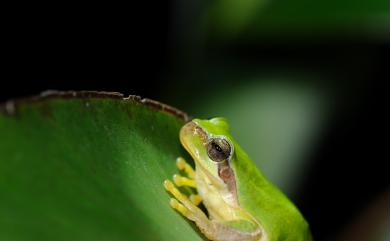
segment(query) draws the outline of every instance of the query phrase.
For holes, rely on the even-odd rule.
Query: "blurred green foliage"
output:
[[[242,38],[244,35],[247,40],[261,36],[279,35],[306,36],[330,34],[334,34],[346,36],[351,35],[361,35],[369,34],[382,39],[384,38],[388,39],[390,32],[390,2],[386,0],[375,0],[371,1],[367,0],[356,1],[344,0],[323,0],[319,1],[301,0],[283,0],[279,1],[269,0],[251,0],[235,1],[231,0],[227,1],[220,0],[209,4],[205,9],[205,25],[211,35],[216,38],[237,37]]]

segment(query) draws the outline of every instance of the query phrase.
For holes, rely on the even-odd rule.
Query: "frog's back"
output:
[[[248,212],[259,222],[267,236],[267,241],[308,241],[312,240],[308,225],[306,221],[299,211],[295,206],[280,190],[267,180],[259,170],[255,168],[252,161],[241,148],[237,146],[236,153],[244,158],[235,164],[235,169],[240,178],[237,182],[237,189],[240,206],[242,207]]]

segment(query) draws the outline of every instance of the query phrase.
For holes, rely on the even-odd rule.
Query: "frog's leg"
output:
[[[213,230],[212,229],[214,225],[208,218],[205,213],[189,200],[187,196],[181,193],[174,185],[171,181],[165,179],[164,184],[165,189],[169,192],[175,197],[170,199],[170,206],[179,212],[184,216],[190,220],[195,222],[202,232],[210,239],[212,239]]]
[[[184,216],[190,220],[195,222],[201,231],[207,238],[211,240],[228,241],[236,240],[245,241],[251,241],[260,240],[257,232],[253,232],[249,233],[243,232],[238,231],[235,229],[230,228],[223,223],[217,222],[209,219],[203,211],[199,208],[175,187],[173,183],[169,180],[165,180],[164,185],[165,189],[169,192],[175,197],[170,199],[170,206],[179,212]]]

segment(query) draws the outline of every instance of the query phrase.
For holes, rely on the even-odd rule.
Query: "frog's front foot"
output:
[[[176,210],[188,219],[195,222],[200,229],[209,239],[213,240],[210,231],[213,226],[208,218],[204,212],[199,208],[197,206],[193,201],[184,194],[180,192],[170,180],[164,180],[164,186],[167,191],[172,194],[174,198],[171,198],[169,203],[172,208]]]
[[[185,186],[193,188],[196,188],[195,173],[194,169],[182,158],[180,156],[176,161],[176,165],[179,170],[184,172],[187,177],[182,176],[178,174],[173,175],[173,179],[174,183],[169,180],[164,180],[164,186],[167,191],[172,194],[174,198],[171,198],[170,203],[171,207],[179,212],[184,216],[193,221],[208,219],[202,210],[197,207],[202,201],[202,198],[197,194],[192,194],[188,197],[180,191],[177,187]]]
[[[173,176],[173,180],[176,186],[178,187],[185,186],[189,187],[194,188],[196,189],[195,172],[193,168],[181,157],[178,157],[176,161],[176,165],[179,170],[184,172],[186,176],[182,176],[178,174],[174,174]],[[188,197],[193,204],[198,205],[202,202],[202,199],[200,195],[196,194],[192,194]],[[167,191],[169,191],[168,188]]]

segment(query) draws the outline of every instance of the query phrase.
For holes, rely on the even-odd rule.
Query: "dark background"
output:
[[[310,26],[295,32],[284,31],[280,26],[255,36],[250,28],[233,37],[219,37],[212,24],[205,30],[196,26],[196,19],[205,5],[195,4],[192,8],[173,1],[159,1],[147,3],[132,3],[128,6],[71,6],[33,7],[25,6],[16,8],[6,20],[3,35],[3,74],[0,95],[1,102],[11,99],[35,95],[46,89],[67,90],[93,90],[116,91],[126,94],[134,94],[162,101],[181,108],[190,114],[195,114],[187,106],[194,106],[202,95],[202,90],[222,91],[226,86],[233,87],[247,84],[243,79],[227,77],[214,78],[213,68],[234,69],[237,76],[250,74],[258,66],[262,66],[258,71],[277,71],[279,67],[291,74],[306,72],[313,73],[322,78],[313,81],[331,94],[331,116],[323,127],[318,143],[310,152],[307,158],[310,162],[306,171],[303,184],[296,191],[293,198],[309,222],[316,240],[348,240],[355,235],[354,240],[376,240],[377,230],[389,216],[389,194],[387,144],[388,106],[387,102],[388,90],[385,83],[389,78],[389,32],[370,35],[370,31],[356,30],[348,32],[336,25],[321,25],[323,30],[312,31]],[[206,32],[200,41],[194,36],[200,31]]]

